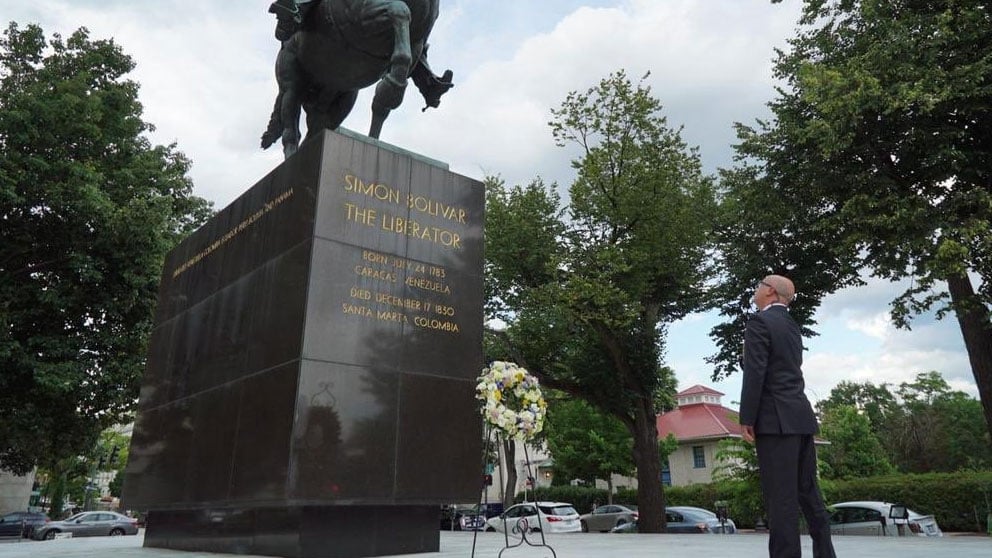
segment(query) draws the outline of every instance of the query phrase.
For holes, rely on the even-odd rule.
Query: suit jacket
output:
[[[772,306],[752,316],[746,327],[742,364],[744,373],[740,405],[740,424],[754,426],[756,434],[818,434],[818,425],[811,406],[804,392],[805,385],[801,369],[803,348],[800,330],[785,306]]]

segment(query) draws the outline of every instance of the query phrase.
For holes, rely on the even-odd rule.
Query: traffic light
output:
[[[113,466],[116,462],[117,458],[119,449],[117,445],[113,445],[111,450],[108,462]]]
[[[99,458],[98,463],[98,469],[102,469],[104,467],[105,461],[105,457],[101,455]]]
[[[491,474],[484,474],[483,477],[483,482],[485,486],[491,486],[493,483],[493,475]]]

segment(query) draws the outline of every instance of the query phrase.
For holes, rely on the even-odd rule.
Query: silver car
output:
[[[635,522],[638,518],[637,507],[632,505],[604,505],[596,508],[590,513],[580,516],[581,527],[583,532],[607,532],[615,528],[626,524]]]
[[[834,504],[827,507],[830,512],[831,532],[836,535],[916,536],[943,536],[934,516],[920,514],[903,506],[891,503],[875,501],[855,501]]]
[[[73,537],[92,536],[109,536],[134,535],[138,533],[137,519],[128,517],[118,513],[106,511],[92,511],[79,513],[64,520],[51,522],[38,527],[34,531],[32,538],[50,540],[55,538],[60,533],[71,533]]]

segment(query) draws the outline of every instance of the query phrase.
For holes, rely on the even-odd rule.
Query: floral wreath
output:
[[[525,369],[511,362],[495,361],[489,367],[484,368],[476,388],[476,398],[483,402],[481,413],[488,424],[501,431],[509,437],[521,440],[529,440],[542,431],[547,405],[542,393],[538,380]]]

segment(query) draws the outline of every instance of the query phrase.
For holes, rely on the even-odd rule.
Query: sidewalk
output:
[[[725,536],[715,535],[667,535],[637,534],[621,535],[586,533],[547,536],[546,541],[552,549],[524,545],[506,550],[500,555],[505,537],[498,533],[479,533],[473,554],[473,532],[441,532],[441,552],[407,555],[403,558],[608,558],[688,558],[762,558],[767,556],[767,535],[751,533]],[[907,537],[834,537],[834,544],[839,558],[988,558],[992,555],[992,538],[978,534],[937,538]],[[0,543],[0,558],[223,558],[235,555],[142,548],[143,535],[138,536],[86,538]],[[803,545],[804,557],[812,558],[809,538],[804,536]],[[541,543],[538,535],[533,543]]]

